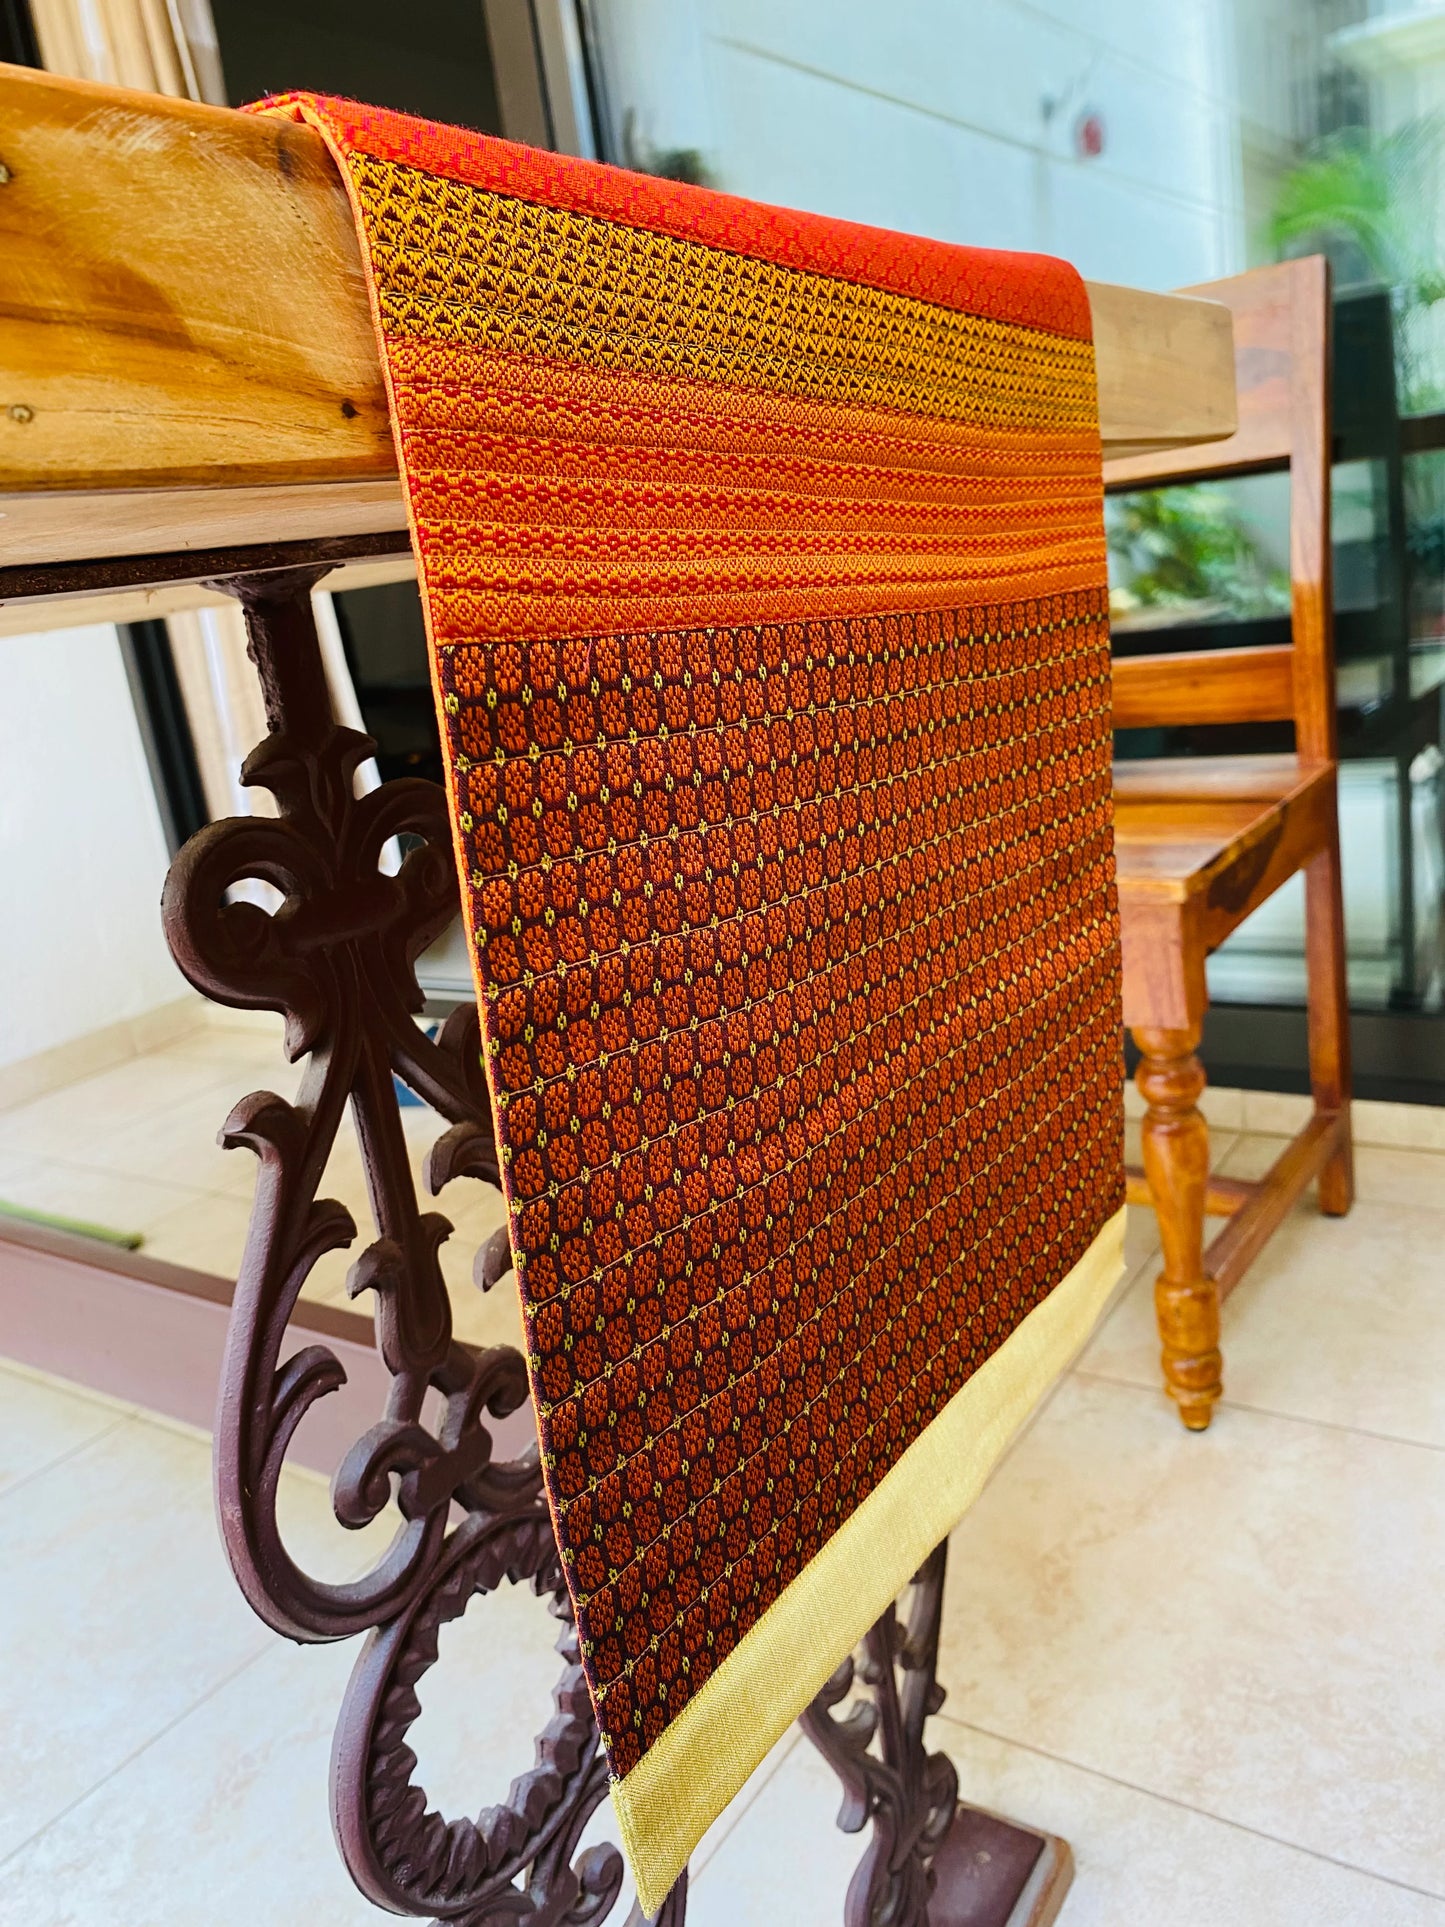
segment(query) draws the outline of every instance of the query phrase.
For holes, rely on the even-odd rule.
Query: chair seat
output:
[[[1117,761],[1114,768],[1115,838],[1121,908],[1127,918],[1131,900],[1193,902],[1205,920],[1205,937],[1211,948],[1298,867],[1327,832],[1334,796],[1334,767],[1288,755]]]

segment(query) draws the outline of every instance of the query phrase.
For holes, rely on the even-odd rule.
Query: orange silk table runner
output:
[[[549,1499],[626,1847],[646,1911],[656,1910],[705,1827],[968,1505],[1020,1421],[1088,1332],[1122,1265],[1120,958],[1110,819],[1110,702],[1100,448],[1088,301],[1078,275],[1058,261],[956,248],[749,203],[332,100],[290,95],[265,106],[318,125],[342,167],[359,224],[413,531]]]

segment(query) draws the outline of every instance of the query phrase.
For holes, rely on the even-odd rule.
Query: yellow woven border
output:
[[[620,1834],[646,1915],[656,1913],[704,1831],[834,1670],[972,1503],[1023,1421],[1086,1340],[1122,1271],[1125,1212],[1121,1209],[1100,1231],[1081,1261],[969,1380],[711,1676],[635,1768],[610,1788]]]

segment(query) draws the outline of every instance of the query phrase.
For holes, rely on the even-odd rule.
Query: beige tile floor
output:
[[[1068,1836],[1079,1864],[1063,1927],[1445,1927],[1445,1318],[1445,1137],[1438,1152],[1381,1144],[1361,1152],[1361,1202],[1343,1223],[1300,1208],[1225,1310],[1227,1397],[1208,1435],[1184,1435],[1157,1389],[1149,1290],[1158,1245],[1150,1213],[1133,1214],[1127,1283],[1091,1345],[1029,1428],[954,1538],[941,1669],[950,1697],[932,1732],[957,1763],[963,1794]],[[0,1821],[0,1925],[110,1927],[129,1922],[339,1926],[385,1919],[350,1890],[328,1835],[325,1787],[331,1720],[356,1647],[294,1649],[252,1620],[225,1571],[211,1519],[206,1442],[199,1436],[26,1372],[0,1374]],[[0,1117],[0,1194],[143,1228],[157,1253],[225,1270],[234,1261],[249,1177],[246,1153],[209,1154],[203,1141],[240,1090],[279,1082],[268,1037],[206,1032],[122,1077],[91,1079],[80,1137],[73,1090]],[[449,1627],[414,1737],[429,1793],[446,1811],[475,1810],[526,1765],[556,1667],[550,1621],[528,1594],[505,1592]],[[780,1745],[695,1856],[693,1923],[836,1923],[860,1843],[834,1831],[837,1791],[820,1759],[794,1734]],[[297,1472],[286,1479],[286,1534],[299,1554],[342,1576],[370,1551],[333,1526],[322,1482]],[[1238,1123],[1294,1123],[1267,1110],[1217,1118],[1216,1154],[1231,1172],[1259,1170],[1280,1144]],[[474,1293],[462,1251],[448,1275],[459,1315],[498,1329],[515,1314]],[[476,1198],[455,1244],[471,1248],[497,1218],[493,1200]],[[359,1167],[343,1145],[333,1188],[358,1210]]]
[[[249,1150],[219,1148],[216,1135],[235,1101],[262,1087],[293,1097],[299,1072],[284,1061],[280,1021],[207,1024],[160,1049],[0,1114],[0,1200],[143,1235],[145,1254],[233,1278],[244,1246],[256,1161]],[[459,1336],[473,1343],[517,1342],[521,1334],[513,1293],[480,1293],[470,1279],[474,1253],[505,1218],[499,1192],[469,1179],[456,1179],[433,1207],[421,1179],[422,1160],[446,1124],[425,1106],[402,1110],[418,1192],[425,1208],[442,1209],[455,1227],[441,1254]],[[328,1165],[324,1193],[347,1205],[365,1238],[371,1223],[359,1147],[348,1116]],[[303,1298],[346,1305],[346,1275],[361,1243],[324,1256],[303,1288]]]

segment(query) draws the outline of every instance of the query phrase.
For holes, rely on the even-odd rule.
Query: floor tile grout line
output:
[[[15,1479],[0,1489],[0,1506],[15,1492],[25,1489],[37,1479],[60,1468],[125,1426],[134,1423],[138,1415],[134,1412],[116,1413],[111,1422],[81,1441],[68,1448],[54,1458]]]
[[[210,1081],[178,1097],[168,1099],[155,1108],[132,1112],[126,1122],[132,1126],[149,1125],[159,1122],[171,1112],[210,1096],[214,1092],[217,1096],[235,1080],[228,1077]],[[31,1102],[38,1104],[64,1092],[79,1093],[90,1079],[83,1079],[61,1086]],[[8,1119],[29,1107],[17,1106],[2,1114]],[[125,1067],[133,1071],[135,1065],[149,1060],[138,1057]],[[228,1113],[223,1113],[218,1120],[217,1130]],[[228,1111],[239,1099],[234,1097]]]
[[[123,1170],[112,1166],[85,1162],[52,1154],[29,1154],[29,1161],[47,1169],[57,1169],[63,1172],[120,1181],[163,1185],[170,1189],[187,1193],[184,1203],[169,1207],[160,1217],[167,1217],[203,1201],[220,1200],[250,1203],[252,1187],[239,1182],[240,1166],[236,1166],[238,1177],[228,1187],[196,1185],[157,1175],[155,1171]],[[446,1127],[439,1125],[438,1134]]]
[[[1182,1811],[1192,1813],[1230,1829],[1371,1880],[1432,1900],[1445,1901],[1445,1892],[1434,1890],[1338,1857],[1147,1786],[1042,1747],[994,1731],[942,1711],[933,1717],[1006,1747],[1010,1747]]]
[[[187,1094],[169,1099],[158,1108],[138,1114],[130,1121],[139,1125],[159,1122],[183,1106],[213,1095],[219,1098],[231,1093],[231,1103],[222,1111],[218,1103],[216,1129],[218,1134],[226,1116],[245,1093],[232,1094],[244,1079],[229,1074],[222,1080],[208,1083]],[[154,1171],[141,1172],[119,1171],[110,1166],[63,1154],[32,1151],[21,1154],[31,1161],[100,1175],[169,1183],[174,1181],[157,1177]],[[207,1186],[178,1185],[173,1188],[186,1189],[209,1196],[232,1195],[226,1191]],[[71,1090],[79,1088],[78,1081],[60,1088]],[[57,1093],[45,1093],[47,1097]]]
[[[262,1645],[157,1729],[93,1783],[47,1819],[28,1836],[0,1857],[0,1871],[53,1828],[66,1819],[102,1788],[128,1769],[156,1744],[250,1668],[273,1651],[270,1642]]]
[[[1102,1308],[1074,1362],[1064,1370],[1057,1382],[1079,1371],[1079,1364],[1097,1340],[1123,1311],[1124,1307],[1143,1278],[1146,1270],[1157,1262],[1160,1255],[1157,1249],[1147,1254],[1134,1265],[1127,1267]]]
[[[1316,1428],[1438,1454],[1445,1453],[1445,1443],[1386,1433],[1367,1426],[1352,1426],[1339,1421],[1261,1406],[1226,1395],[1218,1401],[1220,1408],[1273,1418],[1294,1425]],[[1162,1386],[1149,1386],[1080,1364],[1073,1367],[1073,1376],[1154,1397],[1164,1395]]]
[[[99,1163],[83,1157],[44,1152],[34,1154],[34,1159],[46,1167],[91,1176],[109,1177],[158,1185],[169,1189],[207,1195],[214,1195],[206,1186],[190,1181],[170,1177],[152,1167],[143,1176],[138,1170],[122,1169],[107,1163]]]
[[[101,1788],[130,1767],[152,1747],[247,1670],[277,1651],[277,1636],[269,1636],[263,1640],[251,1654],[145,1739],[142,1743],[8,1852],[0,1856],[1,1869],[53,1827],[65,1819]],[[375,1564],[373,1560],[358,1561],[351,1577],[360,1578]],[[130,1422],[122,1417],[117,1424]]]
[[[188,1194],[183,1204],[168,1207],[160,1216],[167,1217],[178,1211],[202,1202],[233,1199],[246,1196],[238,1183],[230,1189],[212,1188],[179,1182],[171,1178],[157,1175],[154,1169],[143,1172],[133,1169],[121,1169],[114,1166],[81,1162],[52,1155],[37,1155],[31,1160],[46,1169],[91,1178],[101,1178],[128,1183],[159,1185]]]

